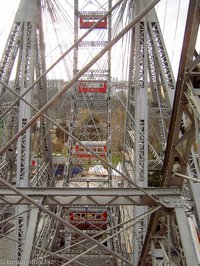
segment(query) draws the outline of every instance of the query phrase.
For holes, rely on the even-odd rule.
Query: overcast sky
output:
[[[161,0],[159,4],[155,7],[160,21],[161,30],[162,29],[165,42],[169,56],[173,69],[176,78],[178,68],[183,36],[186,17],[189,0]],[[5,44],[6,37],[9,31],[12,24],[13,18],[19,3],[19,0],[0,0],[1,4],[0,15],[0,52],[1,52]],[[178,24],[176,23],[178,18]],[[180,3],[180,8],[178,7]],[[179,16],[177,15],[179,11]],[[177,24],[177,29],[175,28]],[[74,0],[67,0],[70,1]]]

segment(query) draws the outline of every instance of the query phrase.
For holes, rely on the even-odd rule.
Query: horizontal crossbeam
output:
[[[18,188],[21,192],[32,198],[36,200],[43,198],[43,204],[50,205],[80,206],[106,206],[139,205],[149,205],[154,206],[159,204],[159,202],[164,206],[166,201],[166,207],[173,207],[173,202],[179,202],[180,192],[178,189],[160,188],[145,188],[145,192],[159,200],[160,201],[154,201],[150,198],[142,191],[136,188],[69,188]],[[0,204],[20,204],[24,205],[30,203],[24,199],[19,195],[9,189],[4,187],[0,187]]]

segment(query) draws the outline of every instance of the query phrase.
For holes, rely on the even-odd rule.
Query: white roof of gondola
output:
[[[120,162],[119,162],[116,168],[118,171],[122,172],[122,166]],[[115,176],[121,176],[117,171],[113,170],[112,171],[112,175]]]
[[[95,173],[106,174],[107,176],[108,172],[102,165],[96,165],[94,166],[89,168],[89,174],[90,172]]]

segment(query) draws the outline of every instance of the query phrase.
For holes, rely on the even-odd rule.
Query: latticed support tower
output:
[[[152,178],[161,177],[161,173],[164,151],[166,144],[169,125],[169,120],[172,101],[172,97],[174,89],[174,80],[170,64],[156,14],[154,9],[138,23],[132,31],[132,37],[131,56],[129,78],[129,87],[127,107],[126,135],[125,140],[125,156],[124,165],[125,171],[140,187],[148,187],[148,181],[149,173],[151,173]],[[133,234],[134,265],[137,265],[140,253],[142,248],[147,226],[147,220],[143,220],[135,226]],[[136,16],[145,6],[147,2],[138,0],[132,2],[133,16]],[[134,207],[134,215],[139,215],[145,211],[147,207]]]
[[[45,71],[44,50],[44,44],[42,28],[41,0],[33,1],[21,0],[18,10],[15,17],[13,25],[4,50],[0,67],[0,76],[2,81],[6,84],[9,82],[11,74],[15,71],[14,89],[17,93],[22,95],[23,99],[29,103],[33,102],[34,98],[38,99],[35,103],[39,109],[47,102],[46,95],[46,78],[41,79],[35,86],[30,87],[37,78]],[[26,187],[30,186],[31,168],[31,162],[33,154],[31,152],[33,144],[31,140],[32,132],[30,128],[8,149],[6,160],[9,162],[10,170],[8,174],[16,171],[16,177],[11,182],[16,182],[16,186],[21,187]],[[24,127],[34,114],[34,110],[23,100],[15,101],[15,97],[12,98],[16,105],[9,109],[11,104],[9,101],[3,111],[7,111],[7,120],[4,119],[4,127],[12,127],[12,130],[6,135],[6,139],[2,139],[2,145],[11,138],[13,134],[20,130]],[[17,247],[17,260],[21,260],[24,248],[24,244],[27,233],[29,221],[26,210],[27,206],[17,206],[16,211],[19,215],[16,219],[16,231],[18,244]],[[42,142],[41,143],[42,157],[45,164],[51,166],[51,147],[49,137],[46,133],[48,126],[44,118],[41,118],[40,125]],[[7,93],[5,86],[1,86],[1,103],[5,101]],[[48,183],[48,173],[45,182]],[[47,166],[46,171],[51,171]],[[37,214],[34,218],[36,223]],[[14,68],[14,63],[17,66]],[[6,125],[6,120],[9,123]],[[15,119],[12,118],[14,114]]]

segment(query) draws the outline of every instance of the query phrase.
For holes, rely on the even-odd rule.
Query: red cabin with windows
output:
[[[88,14],[89,15],[80,15],[80,29],[88,29],[92,27],[102,16],[100,15],[94,15],[96,14],[92,15]],[[107,27],[107,18],[106,16],[103,20],[96,24],[95,28],[100,29],[106,29]]]
[[[84,81],[79,81],[78,86],[78,92],[81,93],[106,93],[107,86],[107,82],[105,81],[98,81],[90,80],[86,80]]]
[[[107,149],[106,142],[104,141],[82,141],[82,143],[94,152],[96,153],[103,158],[107,157],[106,156]],[[86,151],[85,147],[80,145],[81,144],[76,144],[75,149],[76,149],[76,153],[79,158],[96,158],[96,156],[91,153],[87,150]]]
[[[91,211],[84,210],[80,211],[76,210],[73,210],[69,212],[69,219],[70,223],[80,229],[86,229],[84,230],[91,229],[101,229],[106,230],[107,228],[107,212],[106,210],[102,211],[95,211],[89,210]]]

